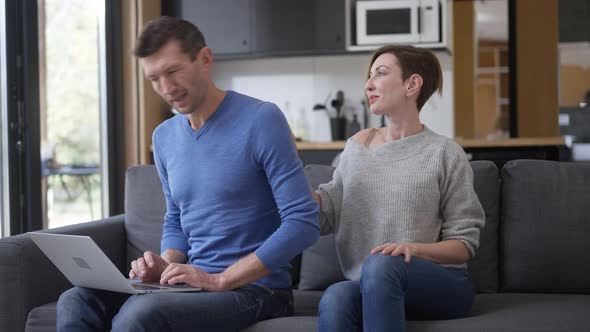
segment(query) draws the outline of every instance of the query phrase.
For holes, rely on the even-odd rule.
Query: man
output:
[[[205,292],[129,295],[74,287],[61,296],[58,305],[58,330],[170,330],[221,331],[242,329],[260,320],[290,315],[292,311],[292,295],[288,261],[317,240],[319,235],[318,208],[312,197],[285,118],[276,106],[235,92],[219,90],[211,79],[213,56],[198,28],[186,21],[170,17],[161,17],[148,23],[139,37],[134,51],[155,91],[180,113],[157,127],[153,135],[154,156],[166,199],[166,212],[161,243],[161,255],[149,252],[131,263],[130,277],[170,284],[184,283],[203,288]]]

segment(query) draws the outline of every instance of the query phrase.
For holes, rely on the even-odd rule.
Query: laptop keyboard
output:
[[[137,290],[155,290],[165,288],[165,287],[150,286],[137,284],[132,284],[132,287],[136,289]]]
[[[185,288],[189,287],[188,285],[183,283],[179,284],[171,285],[168,284],[164,286],[154,285],[148,285],[141,283],[133,283],[135,284],[131,284],[135,289],[140,290],[153,290],[162,289],[181,288]]]

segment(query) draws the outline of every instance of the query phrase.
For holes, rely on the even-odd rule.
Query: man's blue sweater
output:
[[[272,274],[255,282],[272,288],[287,288],[291,286],[288,261],[316,241],[319,235],[318,217],[319,209],[312,196],[299,159],[289,127],[281,111],[273,104],[265,102],[228,90],[222,103],[199,130],[193,131],[186,115],[179,114],[159,125],[153,133],[154,157],[165,195],[167,210],[164,221],[161,250],[175,249],[186,253],[189,263],[209,273],[219,273],[244,256],[254,252]]]

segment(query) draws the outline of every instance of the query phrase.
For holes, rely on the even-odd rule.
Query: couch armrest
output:
[[[62,292],[72,286],[68,281],[46,257],[30,239],[27,233],[0,239],[0,331],[24,331],[27,316],[30,310],[40,305],[56,301]],[[118,268],[123,271],[126,259],[126,237],[124,225],[125,216],[123,214],[86,223],[52,229],[44,232],[91,236]]]

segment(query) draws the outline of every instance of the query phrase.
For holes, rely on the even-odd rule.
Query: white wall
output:
[[[213,78],[220,88],[233,90],[275,103],[284,111],[290,122],[296,124],[301,121],[301,114],[309,129],[308,139],[312,141],[331,141],[328,118],[326,111],[316,112],[311,111],[316,103],[323,103],[330,92],[333,99],[337,90],[343,90],[345,99],[343,110],[351,120],[353,111],[357,113],[362,126],[362,102],[366,72],[370,55],[366,54],[355,54],[351,55],[322,56],[289,57],[223,61],[217,61],[214,67]],[[445,52],[437,53],[443,68],[444,89],[442,98],[435,94],[425,105],[421,113],[422,122],[436,132],[449,137],[454,136],[453,117],[453,81],[451,57]],[[370,116],[369,123],[373,126],[380,126],[380,117]]]

